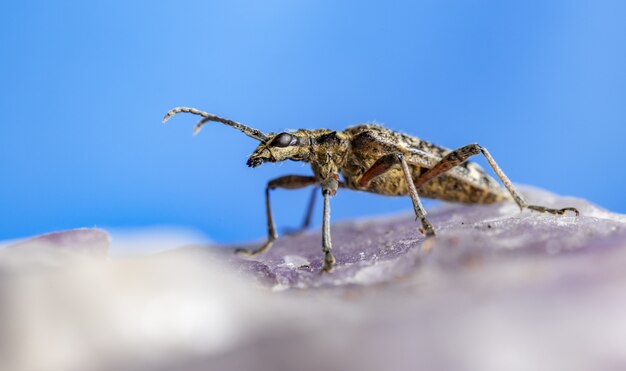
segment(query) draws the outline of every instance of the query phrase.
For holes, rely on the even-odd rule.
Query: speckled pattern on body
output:
[[[396,132],[379,125],[358,125],[342,132],[349,138],[349,147],[341,171],[348,188],[385,195],[395,196],[408,195],[408,188],[403,176],[401,166],[395,166],[371,181],[367,187],[359,186],[358,181],[361,177],[378,159],[387,154],[394,153],[400,153],[404,155],[411,170],[413,179],[416,184],[421,175],[441,161],[443,157],[452,151],[406,134]],[[478,164],[467,161],[424,184],[417,190],[420,197],[438,199],[454,202],[487,204],[510,199],[510,197]]]

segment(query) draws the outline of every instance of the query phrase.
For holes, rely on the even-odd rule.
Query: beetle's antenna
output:
[[[194,135],[198,133],[204,124],[209,121],[221,122],[222,123],[235,128],[241,131],[248,136],[265,143],[268,139],[267,135],[256,129],[254,129],[240,123],[211,114],[194,108],[186,107],[176,107],[167,112],[163,119],[163,123],[166,123],[173,115],[180,113],[189,113],[202,116],[203,117],[196,125],[194,129]]]

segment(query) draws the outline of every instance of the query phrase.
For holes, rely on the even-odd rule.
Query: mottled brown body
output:
[[[361,187],[358,182],[362,176],[379,158],[389,153],[402,153],[410,167],[413,180],[416,181],[426,170],[430,169],[440,161],[450,150],[402,133],[395,132],[378,125],[360,125],[347,129],[344,133],[350,142],[350,147],[341,171],[348,188],[392,196],[408,195],[408,188],[403,176],[401,166],[396,166],[385,173],[372,180],[366,188]],[[478,164],[471,162],[465,162],[459,166],[425,183],[417,188],[419,196],[424,197],[454,202],[486,204],[511,199],[493,178],[486,174]]]
[[[324,203],[322,229],[323,271],[330,271],[334,265],[335,259],[331,252],[330,227],[330,197],[335,195],[339,187],[391,196],[408,195],[411,199],[417,219],[421,221],[423,233],[428,237],[435,235],[435,229],[426,217],[426,212],[421,205],[420,197],[424,197],[456,202],[486,204],[507,200],[514,200],[520,208],[562,215],[567,211],[578,212],[575,208],[552,209],[542,206],[528,204],[502,171],[486,149],[474,143],[454,150],[447,149],[409,135],[392,131],[379,125],[365,124],[339,131],[324,129],[309,130],[305,129],[289,132],[267,134],[239,123],[192,108],[180,107],[167,112],[164,122],[177,113],[186,112],[204,117],[195,127],[195,133],[208,121],[222,122],[261,142],[247,160],[248,167],[256,167],[264,163],[291,160],[310,163],[314,176],[288,175],[269,181],[266,190],[266,210],[268,225],[268,241],[255,251],[241,250],[243,254],[254,255],[268,250],[277,238],[270,203],[270,190],[277,188],[294,189],[310,186],[321,186]],[[504,185],[504,189],[478,165],[466,160],[476,154],[482,154]],[[308,227],[313,205],[312,197],[303,228]]]

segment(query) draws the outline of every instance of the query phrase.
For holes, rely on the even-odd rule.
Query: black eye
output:
[[[286,133],[282,133],[278,135],[277,135],[271,143],[272,146],[279,147],[286,147],[295,142],[294,140],[295,138],[290,134]]]

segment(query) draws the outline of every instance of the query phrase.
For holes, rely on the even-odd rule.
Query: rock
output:
[[[120,369],[147,370],[410,370],[551,370],[626,369],[626,216],[607,212],[583,200],[557,197],[542,191],[525,188],[525,193],[532,202],[557,207],[576,206],[582,214],[577,217],[522,212],[512,203],[487,206],[444,205],[428,213],[438,235],[428,247],[411,215],[337,223],[331,228],[337,265],[331,274],[320,274],[322,257],[319,231],[279,239],[271,252],[251,259],[234,256],[231,249],[193,245],[154,255],[129,258],[77,260],[56,270],[39,273],[26,259],[6,270],[0,254],[0,302],[4,303],[0,318],[0,370],[95,370]]]
[[[105,230],[90,228],[83,228],[71,230],[48,233],[11,243],[0,249],[0,272],[4,268],[5,270],[12,266],[19,270],[27,268],[29,269],[36,265],[41,267],[45,266],[52,267],[65,264],[68,260],[93,258],[100,259],[106,258],[110,242],[110,235]]]
[[[563,216],[521,210],[512,202],[484,206],[447,204],[432,211],[427,215],[437,229],[437,236],[426,243],[412,215],[361,220],[334,224],[331,231],[337,264],[332,274],[319,274],[323,258],[319,232],[280,238],[269,252],[253,258],[232,259],[234,266],[252,273],[275,289],[329,287],[350,284],[367,285],[391,282],[419,271],[419,265],[425,262],[432,267],[436,266],[446,274],[469,267],[500,262],[545,259],[575,253],[592,253],[618,244],[626,234],[626,217],[608,212],[578,199],[557,197],[549,193],[526,188],[526,194],[531,202],[557,208],[575,205],[581,213],[580,217],[570,213]],[[260,243],[238,247],[254,249]]]

